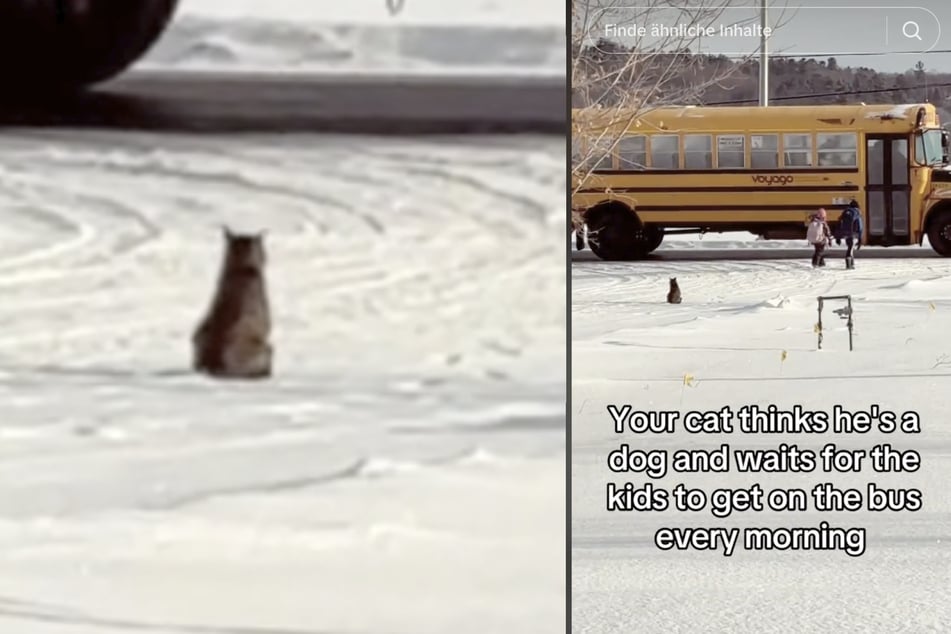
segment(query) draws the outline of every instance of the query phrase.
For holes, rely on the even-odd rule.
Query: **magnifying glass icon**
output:
[[[912,21],[908,21],[903,24],[902,31],[904,36],[909,39],[913,38],[921,41],[922,39],[920,36],[920,28],[917,22]]]

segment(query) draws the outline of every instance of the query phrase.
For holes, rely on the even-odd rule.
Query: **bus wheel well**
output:
[[[617,214],[621,214],[635,218],[639,226],[640,222],[635,211],[627,204],[617,201],[603,201],[589,208],[584,212],[583,217],[584,221],[590,228],[601,224],[606,216]]]
[[[928,213],[925,225],[925,232],[933,249],[940,255],[947,257],[951,255],[951,203],[944,203],[935,207]]]

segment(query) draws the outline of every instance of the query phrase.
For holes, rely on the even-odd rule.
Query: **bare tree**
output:
[[[572,0],[572,64],[571,77],[573,114],[572,121],[572,184],[574,192],[592,184],[592,174],[601,162],[612,155],[624,132],[649,110],[671,104],[700,104],[705,90],[726,80],[745,59],[756,54],[757,50],[725,56],[699,55],[710,38],[722,38],[721,27],[741,26],[759,22],[754,8],[760,6],[764,0],[749,0],[745,6],[733,0],[644,0],[634,3],[624,0]],[[584,222],[580,211],[572,210],[572,227],[578,230]],[[589,242],[597,238],[589,232]],[[726,11],[739,8],[746,11]]]

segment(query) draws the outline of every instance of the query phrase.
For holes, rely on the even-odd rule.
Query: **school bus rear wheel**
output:
[[[951,209],[946,209],[939,212],[929,224],[928,235],[929,241],[932,247],[938,254],[946,257],[951,256]]]
[[[609,203],[592,208],[585,217],[588,228],[588,243],[593,253],[603,260],[616,261],[641,259],[660,244],[663,234],[659,230],[645,227],[633,211],[627,206],[615,203]]]

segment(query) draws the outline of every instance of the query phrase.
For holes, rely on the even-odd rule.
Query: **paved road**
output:
[[[567,128],[566,85],[562,77],[433,77],[382,75],[273,75],[230,73],[132,72],[79,96],[10,101],[0,104],[0,125],[92,127],[191,132],[254,132],[301,131],[386,134],[441,134],[515,132],[564,134]]]

